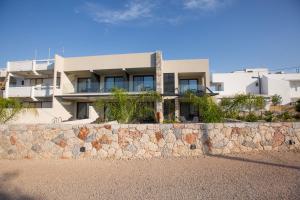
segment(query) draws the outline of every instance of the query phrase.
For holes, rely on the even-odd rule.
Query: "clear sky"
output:
[[[232,71],[250,66],[259,67],[263,66],[275,69],[300,66],[300,0],[101,0],[97,1],[89,0],[85,1],[65,0],[0,0],[0,66],[4,67],[9,60],[33,59],[37,49],[37,59],[48,58],[48,48],[51,48],[51,58],[55,53],[61,54],[64,47],[64,56],[75,56],[155,51],[162,50],[164,59],[209,58],[211,71],[216,72]]]

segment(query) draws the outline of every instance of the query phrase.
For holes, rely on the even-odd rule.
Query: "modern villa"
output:
[[[4,98],[17,98],[24,103],[36,108],[38,114],[27,112],[23,113],[13,122],[18,123],[53,123],[65,121],[82,120],[93,121],[100,117],[105,118],[105,111],[96,111],[93,104],[98,98],[109,99],[113,88],[121,88],[127,91],[131,95],[136,95],[148,91],[155,91],[163,96],[163,102],[151,102],[156,112],[161,114],[161,122],[164,118],[169,120],[180,119],[194,121],[198,121],[198,110],[192,105],[183,101],[181,97],[188,90],[192,90],[199,94],[203,94],[212,92],[208,88],[210,83],[209,68],[209,59],[170,60],[164,60],[160,51],[143,53],[76,57],[63,57],[59,55],[55,55],[55,59],[16,61],[7,62],[7,74],[4,94]]]
[[[260,95],[268,98],[276,94],[282,96],[282,104],[288,104],[292,102],[296,102],[300,97],[300,73],[285,73],[281,71],[280,72],[272,73],[266,68],[247,68],[243,70],[226,73],[211,73],[211,89],[218,94],[215,98],[220,99],[226,97],[232,97],[237,94],[249,94]]]

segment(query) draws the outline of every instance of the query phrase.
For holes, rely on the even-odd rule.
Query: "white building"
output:
[[[1,69],[0,67],[0,97],[3,97],[3,95],[5,87],[5,79],[7,75],[7,73],[6,69]]]
[[[270,73],[267,68],[255,68],[251,69],[246,69],[242,71],[236,71],[229,73],[213,73],[211,76],[211,87],[214,92],[219,93],[216,99],[220,99],[224,97],[231,97],[237,94],[254,94],[269,97],[276,94],[280,95],[282,98],[282,104],[286,104],[292,102],[294,102],[298,99],[300,99],[300,74],[296,73],[288,73],[286,74],[282,72],[278,73]]]
[[[262,89],[262,93],[267,95],[270,96],[277,94],[281,96],[282,98],[282,104],[286,104],[288,103],[297,101],[300,97],[300,74],[298,73],[292,73],[286,74],[282,73],[280,74],[266,74],[261,77]]]

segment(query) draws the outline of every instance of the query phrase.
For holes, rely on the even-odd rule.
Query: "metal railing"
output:
[[[122,89],[128,92],[140,92],[151,91],[155,91],[155,82],[154,82],[152,87],[150,86],[146,86],[142,84],[138,85],[133,82],[125,81],[124,82],[118,83],[117,86],[112,86],[108,87],[104,82],[104,86],[102,86],[101,87],[100,82],[92,83],[89,87],[83,88],[85,87],[80,87],[76,89],[75,93],[110,93],[115,89]]]
[[[202,85],[180,85],[179,88],[179,93],[180,95],[184,95],[185,93],[189,92],[201,95],[201,94],[205,94],[206,90],[206,87]]]

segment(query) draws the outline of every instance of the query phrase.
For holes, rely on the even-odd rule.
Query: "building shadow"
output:
[[[237,161],[246,162],[250,163],[261,164],[271,166],[280,167],[285,168],[292,169],[300,171],[300,166],[298,166],[288,165],[275,163],[263,161],[259,161],[246,158],[230,156],[228,155],[215,155],[208,153],[206,153],[206,156],[210,157],[214,157],[216,158],[232,160]]]
[[[18,171],[14,171],[12,172],[8,172],[0,175],[0,199],[3,200],[33,200],[37,198],[34,198],[21,192],[17,187],[13,187],[10,185],[10,181],[11,181],[19,176],[19,172]]]

